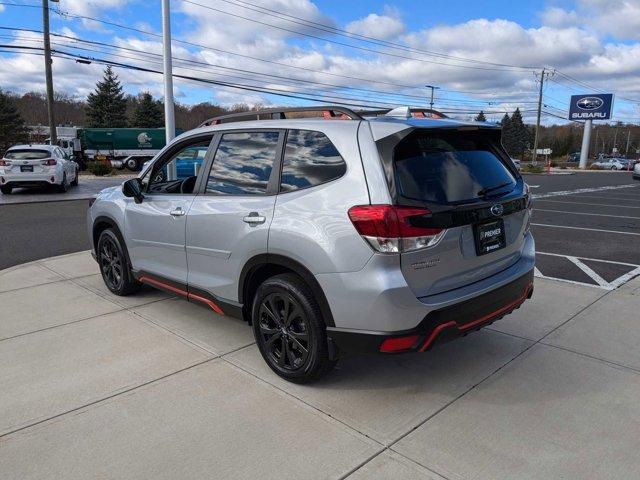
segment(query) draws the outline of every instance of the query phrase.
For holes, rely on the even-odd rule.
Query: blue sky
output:
[[[545,122],[559,122],[565,116],[570,94],[609,91],[616,93],[616,120],[640,122],[640,39],[640,0],[475,1],[441,0],[422,1],[250,0],[172,0],[172,21],[175,61],[174,73],[212,80],[248,85],[253,88],[303,97],[321,97],[328,103],[340,102],[384,106],[394,104],[424,105],[425,84],[439,85],[435,107],[463,118],[483,109],[495,120],[519,106],[532,121],[537,90],[535,74],[543,67],[557,70],[545,89]],[[51,14],[52,31],[66,37],[53,37],[54,47],[61,52],[153,69],[160,69],[161,38],[132,30],[160,33],[160,0],[61,0]],[[308,100],[176,79],[176,100],[190,104],[206,101],[224,104],[305,104]],[[2,43],[17,46],[41,47],[39,34],[14,29],[41,29],[41,10],[23,5],[39,6],[39,0],[0,0],[0,20]],[[18,92],[43,90],[43,60],[32,51],[12,49],[12,53],[0,52],[0,88]],[[104,66],[94,62],[90,65],[77,64],[73,58],[54,58],[55,90],[81,99],[91,91]],[[162,97],[161,75],[115,67],[128,94],[147,90]],[[390,43],[363,41],[364,36]],[[88,43],[108,43],[113,47]]]

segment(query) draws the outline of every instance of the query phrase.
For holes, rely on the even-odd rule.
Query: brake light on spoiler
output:
[[[420,226],[421,220],[432,213],[426,208],[385,205],[362,205],[350,208],[348,214],[351,221],[358,232],[369,244],[377,252],[389,254],[407,252],[418,250],[436,245],[445,234],[446,229]]]

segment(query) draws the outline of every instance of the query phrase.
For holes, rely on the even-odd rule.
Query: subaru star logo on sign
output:
[[[575,95],[571,97],[569,113],[569,119],[574,120],[606,120],[611,118],[611,113],[613,105],[613,94],[592,94],[590,95]]]

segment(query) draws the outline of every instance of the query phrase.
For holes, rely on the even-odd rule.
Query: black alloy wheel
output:
[[[116,245],[112,239],[107,237],[101,242],[99,254],[99,261],[102,274],[106,285],[112,291],[121,289],[124,277],[124,270],[123,259]]]
[[[100,233],[96,249],[97,259],[104,282],[108,289],[116,295],[125,296],[140,290],[141,284],[134,277],[125,252],[125,248],[117,235],[110,227]]]
[[[273,293],[268,295],[262,300],[259,309],[258,327],[268,355],[273,362],[283,369],[294,371],[303,368],[309,355],[310,343],[309,339],[310,335],[306,317],[301,308],[289,294]]]
[[[301,277],[291,273],[286,273],[269,278],[262,283],[253,297],[251,314],[254,336],[263,359],[274,372],[286,380],[297,383],[309,383],[319,378],[332,369],[337,361],[330,355],[325,323],[319,306],[311,290]]]

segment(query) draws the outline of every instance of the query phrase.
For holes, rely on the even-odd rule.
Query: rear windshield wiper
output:
[[[512,185],[512,182],[507,182],[496,186],[485,188],[479,191],[477,195],[480,197],[484,197],[485,196],[489,193],[496,190]]]

